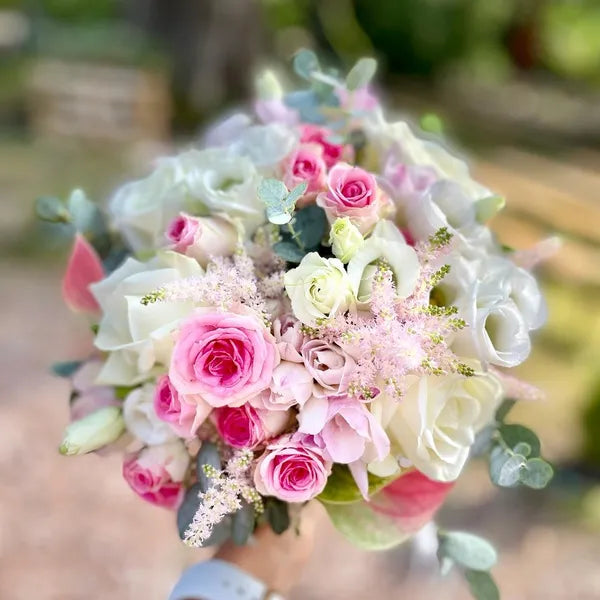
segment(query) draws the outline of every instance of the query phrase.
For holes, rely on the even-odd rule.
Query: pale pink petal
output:
[[[297,417],[299,424],[299,431],[306,434],[315,435],[321,432],[326,423],[328,411],[329,402],[326,397],[322,397],[312,396],[304,405],[301,409]]]

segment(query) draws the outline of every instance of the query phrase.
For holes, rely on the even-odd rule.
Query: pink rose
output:
[[[342,394],[346,391],[356,366],[354,359],[336,344],[317,338],[307,340],[303,345],[301,351],[305,367],[315,380],[331,395]]]
[[[300,141],[303,143],[314,143],[320,145],[323,150],[323,158],[327,167],[330,168],[342,159],[351,161],[353,157],[353,149],[351,145],[336,144],[329,141],[334,134],[329,128],[312,125],[303,125],[301,131],[301,137]]]
[[[274,370],[272,380],[270,387],[271,393],[268,395],[264,394],[259,397],[263,404],[265,409],[273,411],[279,411],[286,410],[294,406],[298,405],[302,406],[312,395],[314,384],[313,377],[303,364],[282,361]]]
[[[293,437],[287,436],[269,445],[257,463],[254,478],[256,488],[262,495],[273,496],[287,502],[305,502],[315,497],[323,491],[330,473],[332,464],[326,457],[324,451],[314,444],[311,437],[296,433]]]
[[[420,529],[433,518],[435,513],[443,503],[454,484],[435,481],[428,478],[416,469],[404,474],[385,487],[371,498],[370,505],[374,511],[392,518],[401,529],[407,533],[414,533]]]
[[[318,194],[316,203],[325,210],[330,223],[334,222],[338,217],[348,217],[357,228],[364,234],[368,233],[379,219],[382,210],[387,201],[378,188],[374,175],[358,167],[353,167],[345,163],[338,163],[330,171],[328,177],[328,191]]]
[[[247,448],[254,449],[267,440],[281,433],[289,420],[289,412],[258,410],[248,403],[240,407],[224,407],[216,409],[213,415],[214,421],[219,434],[227,444],[235,448]]]
[[[166,232],[166,237],[171,243],[171,249],[196,259],[204,268],[210,261],[211,257],[230,256],[235,252],[238,244],[238,230],[235,224],[226,216],[215,215],[208,217],[194,217],[181,212],[169,225]]]
[[[181,396],[172,384],[167,374],[157,381],[154,398],[154,408],[158,418],[170,424],[172,429],[181,437],[186,438],[193,437],[212,409],[206,402],[197,396]]]
[[[274,320],[273,325],[273,331],[282,360],[299,363],[303,362],[301,353],[301,349],[306,337],[301,330],[303,324],[291,314],[287,314]]]
[[[306,191],[302,198],[297,203],[299,207],[307,204],[315,198],[317,193],[326,189],[327,173],[327,168],[323,158],[323,150],[321,146],[317,144],[301,144],[285,160],[283,166],[284,173],[283,178],[284,183],[290,190],[302,182],[307,182],[308,186]]]
[[[156,505],[171,509],[176,509],[182,501],[185,490],[182,482],[185,476],[189,462],[189,456],[183,444],[179,440],[162,445],[148,447],[135,454],[126,456],[123,465],[123,476],[133,491],[145,500]]]
[[[239,406],[269,386],[275,368],[279,362],[279,355],[274,338],[259,319],[251,314],[239,314],[227,312],[217,312],[212,309],[200,308],[181,326],[172,355],[169,373],[170,379],[176,390],[183,395],[196,394],[213,407],[228,406]]]
[[[389,454],[390,442],[384,430],[366,407],[359,400],[348,397],[319,398],[315,396],[309,400],[301,410],[298,416],[298,420],[300,424],[299,431],[308,434],[317,435],[323,441],[322,445],[334,462],[345,464],[353,463],[363,458],[366,463],[376,459],[382,460]]]

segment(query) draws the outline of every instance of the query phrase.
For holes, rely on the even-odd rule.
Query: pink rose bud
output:
[[[308,339],[303,345],[301,351],[305,367],[318,384],[322,386],[329,395],[335,395],[342,394],[347,390],[356,366],[354,359],[336,344],[322,339]]]
[[[296,203],[300,208],[315,199],[317,193],[326,189],[327,173],[327,168],[323,158],[323,147],[317,144],[302,144],[294,150],[290,156],[285,159],[283,166],[284,173],[283,178],[284,183],[290,190],[302,182],[306,182],[308,186],[304,196]]]
[[[305,502],[315,497],[322,492],[327,482],[327,478],[331,472],[332,463],[326,457],[324,451],[315,445],[311,437],[296,433],[293,437],[286,436],[269,445],[258,461],[254,475],[255,487],[262,495],[275,497],[286,502]]]
[[[224,407],[216,409],[213,416],[216,427],[220,435],[227,444],[235,448],[245,448],[254,449],[281,432],[285,427],[289,419],[289,412],[259,410],[248,403],[240,407]]]
[[[182,500],[185,492],[183,482],[189,462],[189,456],[183,444],[179,440],[162,445],[148,447],[135,454],[125,457],[123,468],[123,476],[133,491],[150,503],[170,509],[177,509]]]
[[[316,203],[325,210],[328,219],[331,224],[338,218],[348,217],[355,226],[364,234],[368,233],[380,218],[380,214],[390,202],[378,189],[374,175],[358,167],[353,167],[345,163],[339,163],[330,170],[328,177],[328,191],[318,194]]]
[[[291,314],[287,314],[274,320],[273,325],[273,331],[282,360],[299,363],[304,362],[300,352],[306,338],[305,334],[301,331],[302,323]]]
[[[205,420],[212,410],[210,406],[200,398],[196,396],[181,396],[171,383],[168,375],[164,375],[157,382],[154,399],[154,408],[158,418],[170,424],[175,433],[184,438],[189,438],[194,436],[200,426]]]
[[[100,306],[89,289],[90,285],[104,279],[104,269],[100,259],[94,249],[82,235],[77,234],[71,254],[69,258],[67,269],[62,282],[62,291],[65,302],[72,310],[95,313],[100,310]]]
[[[166,233],[166,237],[172,244],[171,249],[196,259],[204,268],[210,261],[211,257],[230,256],[235,252],[239,239],[238,227],[226,216],[195,217],[182,213],[169,224]]]
[[[325,127],[321,127],[314,125],[303,125],[301,131],[301,137],[300,141],[303,143],[312,143],[320,145],[323,150],[323,158],[327,167],[330,168],[341,160],[352,160],[354,152],[352,146],[348,145],[333,143],[330,141],[334,134],[331,130]]]
[[[227,312],[217,312],[212,309],[200,308],[181,326],[173,352],[169,372],[170,381],[179,393],[185,395],[198,395],[212,407],[239,406],[269,387],[274,370],[279,362],[279,355],[275,340],[262,322],[252,314],[239,314]]]
[[[431,520],[436,512],[442,505],[454,484],[435,481],[430,479],[416,469],[404,474],[385,487],[371,498],[370,505],[374,511],[391,517],[401,529],[407,533],[415,533]]]

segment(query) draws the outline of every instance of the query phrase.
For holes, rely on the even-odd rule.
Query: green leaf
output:
[[[241,546],[246,544],[255,527],[256,516],[253,505],[247,503],[243,503],[242,508],[237,511],[232,515],[231,530],[231,538],[235,544]]]
[[[200,484],[196,483],[187,490],[182,503],[177,512],[177,525],[180,538],[184,540],[186,531],[191,523],[200,503],[198,495],[202,490]],[[203,547],[221,544],[229,538],[231,534],[231,517],[226,517],[214,527],[211,536],[203,543]]]
[[[221,460],[218,448],[213,442],[204,441],[196,458],[197,473],[198,481],[201,491],[205,492],[211,486],[210,479],[204,474],[203,465],[210,465],[219,471],[221,468]]]
[[[286,224],[291,220],[295,202],[290,205],[288,201],[288,190],[284,183],[276,179],[266,178],[260,181],[258,188],[258,196],[265,204],[268,220],[273,223],[279,225]]]
[[[265,517],[271,528],[276,534],[280,535],[288,529],[290,525],[290,519],[288,507],[288,504],[275,498],[267,498],[265,501]]]
[[[537,457],[540,455],[540,442],[536,434],[528,428],[521,425],[513,424],[502,424],[498,430],[500,435],[508,447],[514,450],[517,445],[522,442],[527,444],[531,447],[531,452],[530,456]]]
[[[296,186],[291,190],[286,199],[286,204],[295,206],[296,202],[303,196],[306,191],[308,186],[308,182],[302,182]]]
[[[377,61],[372,58],[362,58],[357,61],[348,74],[346,78],[346,86],[349,91],[353,91],[365,87],[370,81],[376,72],[377,66]]]
[[[465,577],[469,585],[472,596],[477,600],[500,600],[500,596],[499,591],[493,579],[489,573],[485,571],[471,570],[465,570]]]
[[[552,466],[541,458],[532,458],[526,462],[524,469],[522,470],[520,479],[523,484],[533,489],[541,489],[547,486],[553,477],[554,473]]]
[[[279,256],[285,260],[292,263],[300,263],[306,252],[301,250],[294,242],[287,240],[276,242],[273,246],[273,251]]]
[[[351,542],[357,546],[366,550],[385,550],[396,546],[408,539],[410,535],[404,532],[388,517],[372,510],[365,501],[348,504],[337,504],[323,503],[333,524],[338,530],[343,535]]]
[[[441,117],[434,113],[425,113],[420,117],[420,121],[419,123],[422,130],[429,133],[440,136],[444,134],[444,123]]]
[[[293,61],[293,67],[295,72],[301,77],[308,80],[313,72],[320,70],[320,65],[317,56],[313,51],[306,49],[302,49],[295,54]]]
[[[496,421],[502,423],[510,411],[516,403],[516,401],[508,398],[503,401],[498,409],[497,409],[495,417]]]
[[[336,464],[333,465],[332,472],[327,481],[327,485],[321,494],[317,497],[322,503],[337,504],[347,504],[361,502],[363,498],[349,469],[346,465]],[[395,479],[395,477],[385,478],[378,477],[369,473],[369,495],[373,495],[383,487]]]
[[[87,197],[85,193],[79,189],[74,189],[67,202],[68,209],[70,213],[72,222],[79,233],[90,233],[94,236],[99,236],[106,232],[106,229],[103,216],[99,207]]]
[[[514,447],[514,451],[516,455],[517,454],[527,457],[531,455],[531,451],[532,451],[531,447],[528,443],[524,442],[520,442]]]
[[[294,228],[297,232],[302,243],[308,251],[315,249],[319,246],[326,230],[327,222],[326,216],[323,209],[313,204],[302,209],[295,214]]]
[[[491,544],[487,541],[475,535],[464,532],[456,531],[454,532],[444,532],[439,534],[439,539],[440,543],[438,552],[441,557],[447,556],[460,565],[465,568],[481,571],[487,571],[495,565],[497,560],[497,553]]]
[[[84,361],[65,361],[61,362],[54,363],[51,367],[52,372],[56,375],[60,377],[69,378],[80,368]]]
[[[71,215],[61,200],[55,197],[48,196],[44,196],[37,199],[35,208],[38,218],[45,221],[55,223],[69,223],[71,220]]]

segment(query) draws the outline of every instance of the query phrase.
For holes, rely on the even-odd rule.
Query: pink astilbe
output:
[[[205,475],[211,479],[211,485],[206,492],[200,492],[198,496],[201,502],[184,536],[184,542],[191,547],[200,547],[210,536],[214,527],[228,515],[233,513],[242,508],[242,501],[253,505],[257,513],[261,513],[264,509],[261,497],[254,487],[248,475],[253,459],[253,454],[248,448],[235,453],[227,463],[224,470],[218,470],[210,465],[203,465]]]
[[[503,388],[505,397],[519,401],[537,401],[545,399],[545,393],[539,388],[514,376],[510,375],[503,371],[494,367],[490,367],[489,371],[498,377]]]
[[[403,395],[407,375],[439,375],[455,371],[470,376],[473,372],[449,349],[449,341],[456,330],[465,326],[462,320],[455,318],[456,308],[431,306],[429,300],[431,291],[448,271],[448,267],[438,266],[450,239],[445,231],[440,230],[427,244],[421,244],[417,248],[421,264],[421,274],[414,293],[406,299],[397,298],[391,270],[384,264],[380,264],[374,277],[371,298],[371,313],[367,317],[362,314],[339,316],[329,321],[316,331],[318,336],[331,340],[341,340],[346,351],[356,359],[356,367],[349,388],[349,393],[367,401],[379,391],[384,391],[392,397],[399,398]]]

